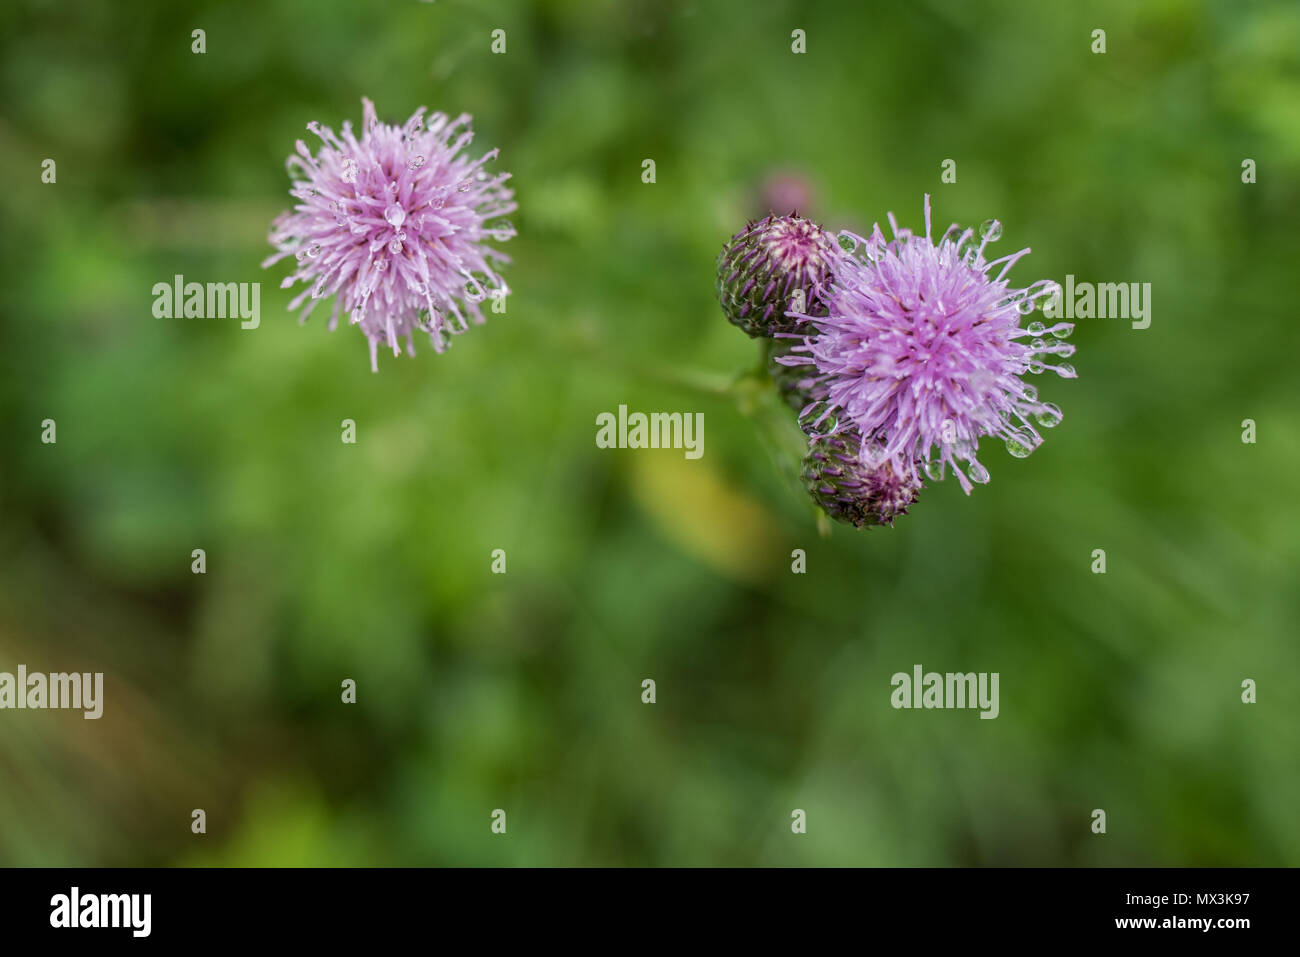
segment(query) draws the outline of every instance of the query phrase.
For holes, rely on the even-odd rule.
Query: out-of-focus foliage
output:
[[[311,2],[69,4],[20,0],[0,6],[0,263],[5,289],[0,330],[0,667],[106,672],[105,714],[0,711],[0,862],[11,864],[1298,864],[1298,623],[1300,619],[1295,273],[1300,172],[1300,8],[1293,3],[733,2]],[[1038,382],[1066,418],[1027,462],[990,449],[991,484],[964,497],[953,480],[930,488],[895,528],[820,534],[771,399],[731,385],[757,348],[722,319],[712,295],[719,245],[758,208],[763,181],[785,170],[807,179],[827,226],[865,228],[891,210],[915,229],[928,190],[939,226],[1001,218],[1005,251],[1034,247],[1012,276],[1152,283],[1152,325],[1081,320],[1074,382]],[[500,147],[520,200],[508,313],[456,340],[449,353],[369,362],[360,332],[294,324],[278,270],[260,271],[269,220],[290,202],[283,162],[310,120],[359,122],[363,94],[392,122],[421,106],[475,114],[477,148]],[[919,662],[928,670],[999,672],[1002,713],[892,710],[889,677]],[[618,408],[705,413],[705,456],[595,448],[595,415]],[[152,285],[179,274],[193,281],[262,281],[261,326],[152,317]],[[492,809],[507,809],[508,836],[489,832]],[[191,549],[207,549],[208,574],[190,574]],[[1107,810],[1108,834],[1089,833],[1091,809]],[[791,809],[807,810],[808,834],[790,834]],[[57,420],[58,445],[40,444],[43,418]],[[340,703],[340,681],[357,680],[358,704]],[[190,809],[202,807],[209,833],[190,834]],[[1258,704],[1240,703],[1243,678],[1258,681]],[[340,443],[342,419],[357,421],[357,445]],[[939,183],[943,159],[957,160],[957,183]],[[1258,184],[1241,183],[1242,159],[1257,161]],[[808,574],[790,573],[794,548],[806,549]],[[1106,549],[1107,574],[1090,573],[1093,549]],[[507,54],[489,52],[495,28],[507,30]],[[807,54],[791,53],[791,30],[806,30]],[[40,182],[44,158],[57,160],[57,184]],[[657,681],[657,704],[640,703],[645,677]],[[506,575],[490,573],[495,548],[508,553]],[[1095,28],[1107,30],[1107,53],[1089,51]],[[202,27],[208,52],[191,54],[191,30]],[[1257,422],[1257,444],[1240,441],[1244,418]]]

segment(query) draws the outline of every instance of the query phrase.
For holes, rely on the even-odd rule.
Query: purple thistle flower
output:
[[[288,305],[292,311],[309,299],[299,318],[302,323],[322,298],[337,296],[328,328],[335,329],[341,308],[369,339],[372,370],[377,371],[377,348],[383,342],[399,354],[399,336],[406,339],[407,353],[414,356],[413,330],[427,331],[437,352],[447,348],[446,334],[459,334],[484,320],[479,304],[489,297],[504,297],[509,291],[491,262],[509,263],[508,257],[485,242],[511,239],[515,230],[507,221],[488,223],[517,209],[512,191],[504,185],[510,173],[490,175],[482,168],[499,154],[495,148],[476,160],[462,153],[472,140],[471,117],[465,113],[449,121],[445,114],[433,113],[425,124],[423,106],[401,127],[379,123],[373,103],[363,97],[364,129],[359,141],[345,121],[341,136],[313,121],[307,126],[324,144],[314,157],[301,139],[285,164],[295,182],[290,192],[300,203],[274,220],[268,238],[278,251],[263,262],[263,269],[292,254],[298,269],[280,284],[285,289],[300,281],[308,286]]]
[[[833,238],[816,223],[793,214],[781,217],[770,215],[738,232],[721,250],[717,265],[717,290],[720,304],[728,320],[752,337],[769,337],[793,331],[797,321],[788,317],[790,312],[822,312],[821,305],[816,299],[816,291],[828,277],[831,260],[839,253]]]
[[[1012,455],[1024,458],[1043,441],[1031,419],[1045,429],[1061,422],[1060,408],[1038,400],[1037,390],[1020,377],[1050,369],[1066,379],[1077,375],[1069,364],[1048,365],[1046,359],[1071,356],[1075,347],[1062,341],[1074,328],[1069,322],[1047,328],[1040,321],[1021,328],[1020,317],[1059,293],[1059,284],[1043,279],[1026,288],[1009,288],[1005,275],[1029,248],[989,262],[984,249],[1002,233],[996,220],[983,224],[978,241],[973,231],[953,224],[936,244],[932,241],[929,195],[925,196],[925,236],[915,236],[888,217],[895,238],[887,241],[877,224],[869,240],[845,231],[839,235],[849,254],[835,260],[829,287],[821,292],[830,312],[827,316],[804,315],[806,340],[781,362],[814,366],[826,398],[823,414],[860,433],[865,464],[891,463],[894,470],[917,480],[922,462],[927,476],[940,481],[951,467],[964,491],[988,480],[988,472],[976,457],[979,437],[992,435],[1004,441]]]
[[[801,476],[814,501],[832,518],[859,528],[872,525],[892,525],[894,518],[907,513],[908,507],[916,501],[922,486],[919,479],[895,468],[887,461],[873,467],[863,461],[860,435],[851,429],[839,434],[812,437]]]

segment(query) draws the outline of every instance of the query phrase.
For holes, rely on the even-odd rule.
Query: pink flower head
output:
[[[450,122],[445,114],[433,113],[425,123],[423,106],[401,127],[379,123],[372,101],[363,98],[364,128],[359,141],[345,121],[341,136],[313,121],[307,128],[323,141],[315,156],[301,139],[286,164],[295,185],[289,192],[300,202],[274,220],[268,238],[278,251],[262,263],[264,269],[292,253],[298,268],[280,284],[285,289],[300,281],[308,286],[288,305],[292,311],[308,301],[299,318],[304,321],[320,299],[336,295],[329,329],[335,329],[341,307],[369,339],[372,369],[377,371],[377,350],[381,341],[399,354],[399,337],[405,338],[408,354],[414,355],[413,332],[417,328],[428,333],[437,352],[447,347],[446,334],[458,334],[484,321],[480,305],[487,297],[504,297],[509,290],[492,265],[510,260],[486,240],[506,241],[515,234],[510,222],[492,221],[517,209],[505,173],[490,175],[483,169],[499,152],[494,149],[475,160],[462,153],[472,140],[471,117],[464,113]]]
[[[939,481],[951,467],[964,491],[989,480],[988,470],[976,458],[980,436],[996,436],[1016,458],[1026,456],[1043,441],[1033,422],[1046,429],[1061,422],[1061,409],[1039,400],[1037,390],[1020,377],[1049,370],[1069,379],[1077,374],[1071,365],[1047,363],[1073,354],[1074,346],[1060,341],[1072,332],[1071,323],[1020,325],[1020,318],[1059,294],[1059,284],[1043,279],[1026,288],[1009,288],[1005,274],[1029,249],[987,262],[984,248],[1002,234],[996,219],[982,225],[979,240],[973,231],[953,224],[936,243],[932,241],[929,195],[925,196],[925,236],[914,235],[888,216],[894,238],[886,241],[878,223],[869,239],[845,231],[839,235],[847,253],[833,261],[830,287],[823,296],[830,313],[826,316],[803,315],[806,338],[783,363],[813,365],[825,396],[824,418],[861,433],[862,460],[869,465],[890,462],[897,473],[918,480],[921,465],[930,479]]]

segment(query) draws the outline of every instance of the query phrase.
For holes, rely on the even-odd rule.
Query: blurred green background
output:
[[[19,0],[0,7],[3,322],[0,326],[0,669],[105,671],[105,714],[0,711],[0,864],[1291,865],[1300,863],[1300,679],[1297,675],[1300,543],[1295,284],[1300,166],[1300,7],[1291,2],[773,3],[580,0],[73,4]],[[1081,320],[1074,381],[1037,382],[1066,418],[1027,462],[989,446],[990,484],[965,497],[952,479],[932,488],[895,528],[820,534],[770,398],[730,384],[756,361],[756,346],[722,319],[713,296],[713,262],[723,240],[761,208],[764,184],[785,172],[805,183],[809,215],[862,230],[891,210],[915,229],[930,191],[937,225],[1003,220],[1002,253],[1033,246],[1011,278],[1152,283],[1152,326]],[[290,203],[284,160],[310,120],[359,123],[363,95],[392,123],[421,106],[475,115],[476,150],[498,146],[519,198],[507,313],[457,339],[450,353],[369,362],[363,335],[285,313],[287,264],[262,272],[268,222]],[[929,670],[999,672],[1002,715],[891,709],[889,676],[919,663]],[[705,456],[595,448],[595,415],[618,407],[705,413]],[[152,317],[152,285],[179,273],[192,281],[261,281],[261,325]],[[207,811],[208,834],[190,834],[191,808]],[[492,809],[508,811],[507,836],[489,832]],[[1108,834],[1090,833],[1091,809],[1107,810]],[[342,418],[358,422],[356,446],[339,442]],[[791,835],[791,809],[807,811],[808,834]],[[358,704],[340,703],[342,679],[358,681]],[[191,549],[207,550],[207,575],[191,574]],[[39,442],[43,418],[57,420],[57,445]],[[1258,681],[1258,704],[1240,702],[1242,679]],[[958,183],[940,184],[943,159],[957,160]],[[1091,574],[1093,548],[1106,549],[1108,574]],[[1242,159],[1258,162],[1258,184],[1241,183]],[[808,574],[791,574],[794,548],[807,550]],[[45,157],[57,160],[57,184],[40,183]],[[488,50],[496,28],[508,31],[505,56]],[[791,53],[791,30],[806,30],[807,54]],[[640,702],[645,677],[657,681],[657,704]],[[506,575],[490,573],[495,548],[508,553]],[[202,27],[208,52],[191,54],[191,30]],[[1242,444],[1244,418],[1257,421],[1258,443]],[[1107,30],[1107,53],[1090,52],[1095,28]],[[642,183],[642,159],[656,160],[657,183]]]

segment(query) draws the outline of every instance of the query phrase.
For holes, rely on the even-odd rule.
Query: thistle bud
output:
[[[770,215],[738,232],[723,248],[718,259],[717,289],[720,303],[728,320],[754,338],[793,332],[799,320],[785,314],[789,312],[824,316],[825,311],[818,297],[823,284],[829,279],[830,266],[839,249],[831,236],[816,223],[793,215],[780,217]]]
[[[858,528],[879,525],[892,526],[895,517],[907,513],[908,507],[916,501],[922,486],[919,480],[898,471],[887,461],[874,468],[865,464],[860,455],[861,438],[857,432],[813,436],[804,460],[802,478],[812,498],[831,518]]]

